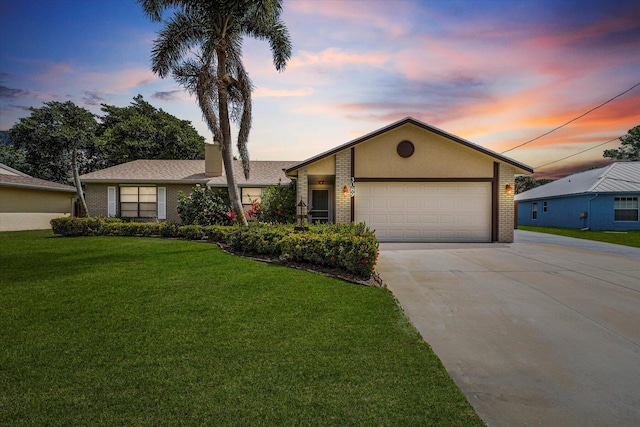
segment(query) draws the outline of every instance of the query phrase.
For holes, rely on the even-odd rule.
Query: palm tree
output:
[[[220,143],[232,208],[239,223],[247,224],[233,170],[232,138],[230,120],[239,124],[237,145],[245,177],[249,177],[249,156],[247,144],[251,123],[251,96],[252,84],[242,62],[242,37],[249,36],[269,42],[275,68],[279,71],[283,71],[291,54],[291,44],[287,28],[281,20],[282,0],[138,0],[146,14],[154,21],[161,22],[163,12],[167,9],[175,10],[171,18],[165,21],[152,50],[152,70],[162,78],[170,74],[192,94],[196,95],[197,101],[215,141]]]

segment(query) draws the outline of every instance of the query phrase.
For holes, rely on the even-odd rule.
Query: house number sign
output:
[[[355,178],[353,177],[351,177],[350,188],[350,197],[355,197]]]

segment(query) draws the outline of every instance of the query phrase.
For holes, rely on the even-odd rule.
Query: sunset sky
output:
[[[248,146],[253,160],[303,160],[410,115],[417,119],[500,153],[552,130],[640,83],[640,3],[636,0],[581,1],[545,0],[375,1],[285,0],[283,18],[292,36],[293,54],[284,73],[275,72],[267,43],[246,39],[244,46],[244,63],[255,85],[253,127]],[[69,100],[100,115],[100,103],[126,107],[138,93],[150,103],[182,119],[190,120],[201,135],[211,140],[195,100],[170,78],[160,79],[150,71],[150,50],[161,24],[149,22],[135,0],[0,0],[0,131],[8,129],[44,102]],[[536,178],[559,175],[602,162],[602,150],[619,146],[616,141],[545,167],[537,167],[574,154],[623,135],[640,122],[640,85],[622,96],[561,129],[506,154],[537,169]]]

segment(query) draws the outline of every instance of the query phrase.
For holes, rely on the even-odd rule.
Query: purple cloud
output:
[[[164,101],[168,101],[175,100],[180,98],[179,95],[183,93],[183,90],[179,89],[176,90],[168,91],[155,92],[155,93],[151,95],[152,98]]]
[[[103,103],[104,103],[105,99],[100,96],[97,92],[85,91],[83,96],[82,99],[86,105],[97,106]]]
[[[3,85],[0,85],[0,98],[5,99],[21,99],[28,98],[31,94],[31,92],[25,90],[7,87]]]

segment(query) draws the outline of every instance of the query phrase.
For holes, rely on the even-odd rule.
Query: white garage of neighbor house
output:
[[[412,118],[408,117],[295,165],[285,170],[288,177],[297,181],[298,199],[308,204],[310,222],[364,222],[374,230],[380,242],[512,242],[514,234],[514,175],[534,172],[531,167]]]
[[[49,220],[59,217],[72,215],[76,198],[76,191],[75,187],[48,181],[32,177],[19,171],[0,163],[0,231],[12,231],[51,228]]]

